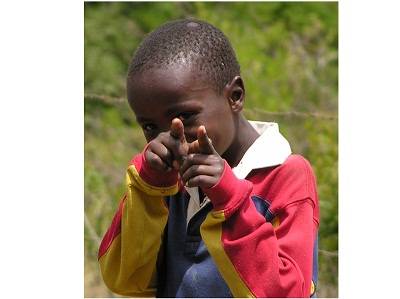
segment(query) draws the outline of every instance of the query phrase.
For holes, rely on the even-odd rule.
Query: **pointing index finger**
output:
[[[212,142],[210,138],[208,136],[205,128],[203,125],[198,128],[198,130],[197,134],[200,153],[201,152],[205,154],[211,154],[215,153],[215,150],[212,144]]]
[[[184,128],[182,121],[180,119],[176,118],[175,117],[172,121],[170,130],[170,134],[172,137],[181,141],[185,141]]]
[[[171,123],[170,134],[171,137],[176,140],[171,148],[174,157],[173,166],[175,169],[179,169],[180,166],[185,158],[186,154],[187,156],[188,146],[184,133],[184,126],[182,122],[179,118],[174,118]]]

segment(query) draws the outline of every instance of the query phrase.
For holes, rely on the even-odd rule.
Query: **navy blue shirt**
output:
[[[163,252],[162,257],[158,264],[158,280],[157,297],[232,297],[230,290],[218,270],[204,243],[201,238],[200,231],[200,226],[212,208],[212,204],[210,202],[193,216],[186,227],[186,218],[189,195],[185,192],[167,198],[167,203],[169,206],[169,216],[167,225],[164,233]]]

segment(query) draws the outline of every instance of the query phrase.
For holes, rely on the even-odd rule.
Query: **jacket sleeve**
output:
[[[255,187],[251,181],[237,179],[226,162],[223,175],[218,183],[210,189],[204,191],[213,203],[214,209],[207,217],[201,228],[201,233],[209,251],[235,297],[310,297],[313,288],[312,279],[313,253],[319,221],[318,204],[315,183],[315,179],[310,166],[306,160],[300,156],[291,155],[286,162],[270,172],[264,182],[258,182],[256,197],[263,197],[272,202],[264,216],[257,209],[253,200]],[[269,222],[267,216],[272,216]]]
[[[156,290],[156,261],[168,215],[168,211],[163,198],[177,193],[178,189],[176,172],[161,176],[147,166],[143,154],[138,154],[131,162],[126,174],[126,192],[119,205],[118,210],[111,224],[102,241],[99,249],[98,258],[103,279],[108,288],[114,292],[122,295],[138,297],[149,296],[155,296]]]

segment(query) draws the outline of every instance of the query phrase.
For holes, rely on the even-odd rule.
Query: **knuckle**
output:
[[[218,158],[218,165],[223,169],[225,165],[225,164],[223,160]]]
[[[188,182],[190,186],[194,186],[197,185],[197,179],[198,178],[194,177],[190,179],[189,180]]]
[[[187,161],[190,163],[192,163],[194,159],[194,154],[189,154],[187,157]]]
[[[157,137],[150,141],[150,144],[154,144],[152,145],[159,143],[161,143],[163,139],[162,133],[160,133]]]
[[[218,175],[222,172],[222,170],[220,166],[216,166],[215,168],[217,176]]]
[[[190,179],[191,179],[189,174],[187,173],[185,173],[183,177],[183,180],[186,181],[190,181]]]
[[[196,174],[196,166],[191,166],[188,171],[190,176],[192,177],[193,176]]]
[[[197,184],[201,184],[202,181],[201,176],[196,176],[194,179],[195,183]]]
[[[151,148],[152,150],[156,142],[156,140],[154,139],[148,143],[147,151],[151,150]]]
[[[189,179],[188,181],[187,179],[187,186],[191,187],[194,186],[193,179]]]
[[[161,134],[160,132],[158,136],[161,138],[164,138],[169,136],[170,135],[169,132],[161,132]]]
[[[145,156],[145,158],[148,163],[152,163],[154,159],[154,155],[151,151],[147,150],[149,151],[146,151]]]
[[[170,139],[170,137],[168,133],[164,132],[160,133],[156,139],[153,139],[159,143],[168,143]]]
[[[201,175],[197,176],[198,183],[201,184],[205,181],[204,180],[205,176],[204,175]]]
[[[158,167],[158,163],[157,162],[154,158],[150,158],[148,161],[148,162],[152,168],[156,168]]]

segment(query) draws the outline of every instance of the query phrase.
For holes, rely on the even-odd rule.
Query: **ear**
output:
[[[223,94],[226,99],[228,99],[230,105],[233,112],[240,112],[243,108],[245,95],[245,91],[243,81],[241,77],[240,76],[236,76],[224,87]]]

